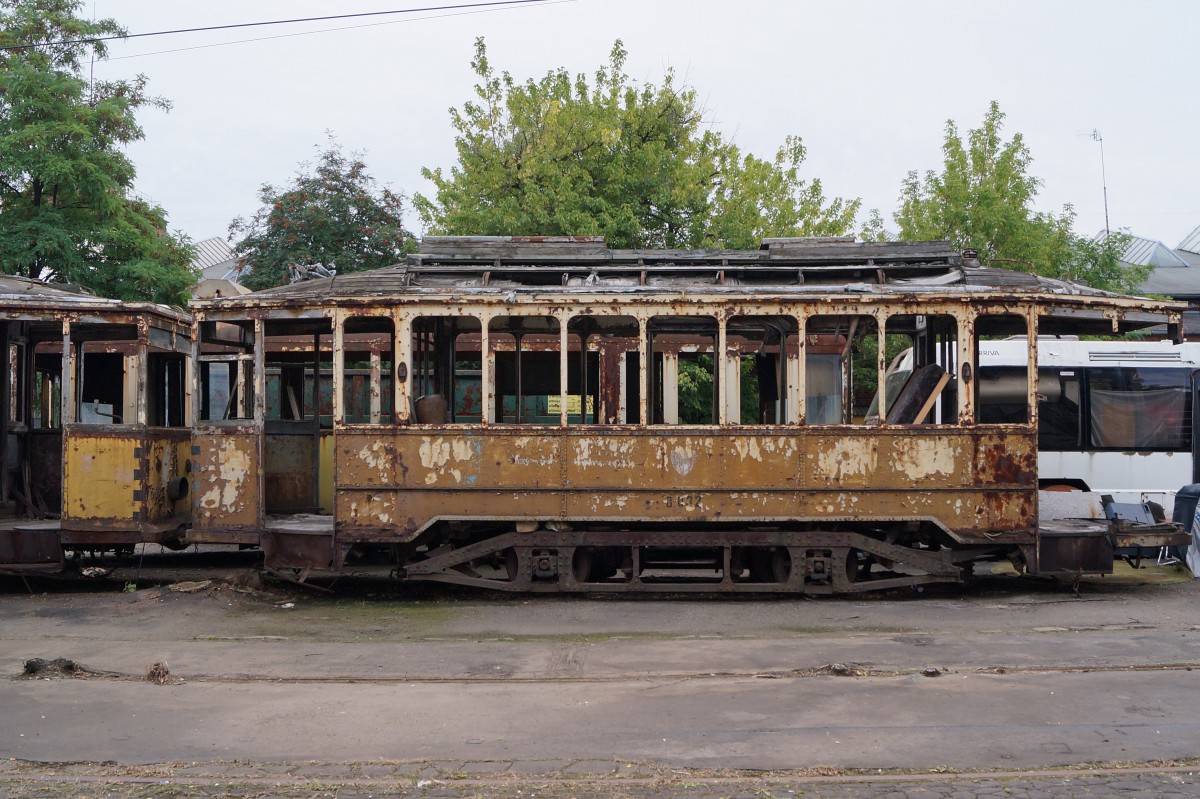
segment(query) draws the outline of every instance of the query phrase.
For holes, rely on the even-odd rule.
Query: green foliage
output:
[[[711,424],[713,420],[713,355],[702,354],[694,357],[680,357],[679,362],[678,389],[679,422],[686,424]],[[740,424],[759,424],[759,385],[753,359],[743,358],[740,362],[741,379],[740,402]]]
[[[192,248],[185,236],[166,233],[165,211],[128,195],[136,173],[123,149],[144,136],[134,114],[143,106],[168,109],[167,101],[146,94],[146,79],[88,82],[82,75],[82,61],[94,51],[97,59],[106,56],[104,43],[48,43],[125,34],[115,20],[88,21],[77,16],[81,0],[0,0],[0,46],[39,45],[28,49],[0,50],[0,268],[6,273],[41,279],[77,283],[109,296],[177,303],[187,302],[187,288],[195,281],[190,266]]]
[[[497,75],[488,60],[484,41],[479,38],[471,65],[478,79],[474,99],[450,111],[459,159],[448,175],[439,168],[422,172],[436,187],[435,200],[417,194],[413,200],[425,227],[433,233],[501,235],[602,235],[615,247],[648,248],[755,247],[763,236],[840,235],[851,229],[860,201],[825,198],[819,181],[806,182],[798,176],[806,152],[799,137],[790,137],[770,161],[745,153],[705,125],[694,88],[676,87],[673,72],[667,71],[660,86],[633,83],[623,71],[627,51],[616,41],[607,64],[597,70],[591,85],[584,74],[572,77],[563,69],[552,70],[540,79],[517,83],[507,71]]]
[[[694,357],[680,357],[678,364],[678,403],[679,421],[684,424],[711,424],[713,420],[713,357],[709,355],[701,355]]]
[[[1059,214],[1035,212],[1032,207],[1042,182],[1028,172],[1033,159],[1019,132],[1005,142],[1003,134],[1004,115],[996,102],[992,102],[981,126],[969,131],[965,145],[954,122],[947,121],[943,148],[944,162],[942,172],[927,171],[922,179],[912,170],[902,184],[900,209],[894,216],[904,240],[947,239],[960,249],[975,249],[984,264],[1073,280],[1100,289],[1129,292],[1143,282],[1150,269],[1119,267],[1119,255],[1128,239],[1118,234],[1100,242],[1075,235],[1071,230],[1076,214],[1069,204]]]
[[[256,290],[288,283],[290,267],[322,265],[342,274],[393,265],[415,250],[414,236],[402,226],[403,195],[377,185],[359,154],[345,155],[332,137],[314,165],[306,164],[285,188],[264,184],[258,194],[263,205],[249,221],[239,217],[230,225],[230,236],[242,235],[233,247],[240,259],[244,285]]]

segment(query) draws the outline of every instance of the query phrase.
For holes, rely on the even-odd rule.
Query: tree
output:
[[[185,235],[167,233],[165,211],[129,194],[137,172],[122,147],[144,136],[135,116],[140,107],[170,108],[166,100],[147,95],[144,75],[131,80],[89,82],[83,77],[82,62],[90,53],[102,59],[108,51],[100,37],[125,35],[125,31],[112,19],[89,21],[77,16],[82,0],[0,0],[0,270],[31,278],[77,283],[106,295],[178,303],[187,302],[187,288],[195,281],[190,265],[192,249]]]
[[[552,70],[540,79],[517,83],[507,71],[497,75],[488,60],[484,41],[479,38],[471,65],[477,77],[474,99],[449,111],[456,135],[457,162],[446,175],[441,168],[422,170],[437,190],[433,199],[417,194],[413,201],[427,230],[447,234],[522,235],[603,235],[613,246],[633,248],[755,247],[762,236],[840,235],[852,227],[859,200],[825,199],[820,181],[803,181],[798,174],[806,154],[800,138],[790,137],[770,161],[746,154],[705,125],[693,88],[677,87],[668,69],[660,86],[635,84],[622,72],[627,53],[618,39],[607,64],[596,71],[593,84],[582,74],[572,77],[563,69]]]
[[[233,248],[239,257],[245,285],[256,290],[288,283],[291,268],[321,265],[342,274],[393,265],[415,250],[415,238],[402,224],[403,196],[375,183],[359,154],[345,155],[332,137],[314,165],[306,162],[288,185],[281,189],[265,183],[258,193],[263,206],[248,220],[239,217],[230,225],[230,236],[242,235]]]
[[[993,100],[980,128],[969,130],[965,146],[954,122],[948,119],[943,147],[944,163],[941,173],[929,170],[921,180],[916,171],[909,172],[902,185],[900,210],[893,215],[903,240],[948,239],[958,248],[975,250],[983,263],[1081,282],[1096,288],[1118,291],[1132,291],[1145,280],[1149,268],[1121,267],[1118,258],[1129,238],[1119,234],[1098,242],[1072,233],[1075,211],[1067,204],[1059,214],[1035,212],[1032,207],[1043,181],[1028,172],[1033,159],[1019,132],[1006,142],[1003,138],[1004,114]]]

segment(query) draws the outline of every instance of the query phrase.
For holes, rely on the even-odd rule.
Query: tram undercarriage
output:
[[[574,529],[565,524],[552,524],[527,532],[512,528],[471,535],[439,525],[412,545],[362,544],[339,544],[344,556],[336,567],[332,561],[332,536],[315,536],[311,520],[299,526],[278,525],[266,544],[266,568],[305,579],[312,569],[353,570],[355,562],[376,563],[389,559],[401,580],[448,583],[511,592],[662,593],[763,593],[842,594],[964,581],[976,561],[1020,559],[1016,545],[983,546],[961,549],[941,545],[928,536],[902,536],[848,529],[706,529],[697,526],[690,529]]]

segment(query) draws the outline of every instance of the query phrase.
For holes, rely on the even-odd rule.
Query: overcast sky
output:
[[[333,132],[347,150],[362,150],[374,177],[407,195],[431,192],[419,169],[453,166],[455,154],[448,109],[470,99],[474,78],[469,66],[475,37],[485,36],[492,65],[520,79],[541,76],[554,67],[593,74],[619,37],[629,52],[626,71],[634,80],[660,83],[667,68],[697,90],[711,124],[746,150],[769,158],[789,134],[801,135],[808,149],[804,177],[822,179],[827,196],[861,197],[865,209],[879,208],[891,228],[901,181],[909,170],[939,168],[945,120],[954,119],[962,132],[979,125],[991,99],[1008,115],[1006,133],[1022,132],[1033,156],[1032,172],[1044,181],[1037,208],[1058,211],[1065,202],[1076,206],[1078,232],[1090,235],[1104,227],[1100,145],[1090,137],[1094,128],[1102,133],[1111,224],[1174,246],[1200,222],[1200,103],[1196,43],[1200,25],[1200,3],[1194,0],[975,2],[956,0],[793,2],[761,0],[577,0],[484,13],[426,14],[133,39],[113,44],[108,61],[95,65],[97,78],[148,75],[151,91],[173,101],[173,111],[142,110],[146,138],[132,147],[139,191],[168,210],[170,225],[195,239],[226,235],[231,219],[254,213],[261,183],[285,183]],[[439,5],[411,0],[93,0],[87,12],[116,19],[133,33],[189,27]],[[368,27],[217,46],[231,41],[365,23]]]

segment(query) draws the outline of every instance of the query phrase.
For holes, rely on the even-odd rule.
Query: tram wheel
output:
[[[786,547],[779,547],[763,548],[750,548],[746,553],[750,582],[759,583],[785,583],[790,579],[792,567],[790,553]]]
[[[576,547],[572,561],[572,572],[576,582],[600,582],[606,580],[614,574],[621,562],[621,552],[619,548],[609,547]]]

